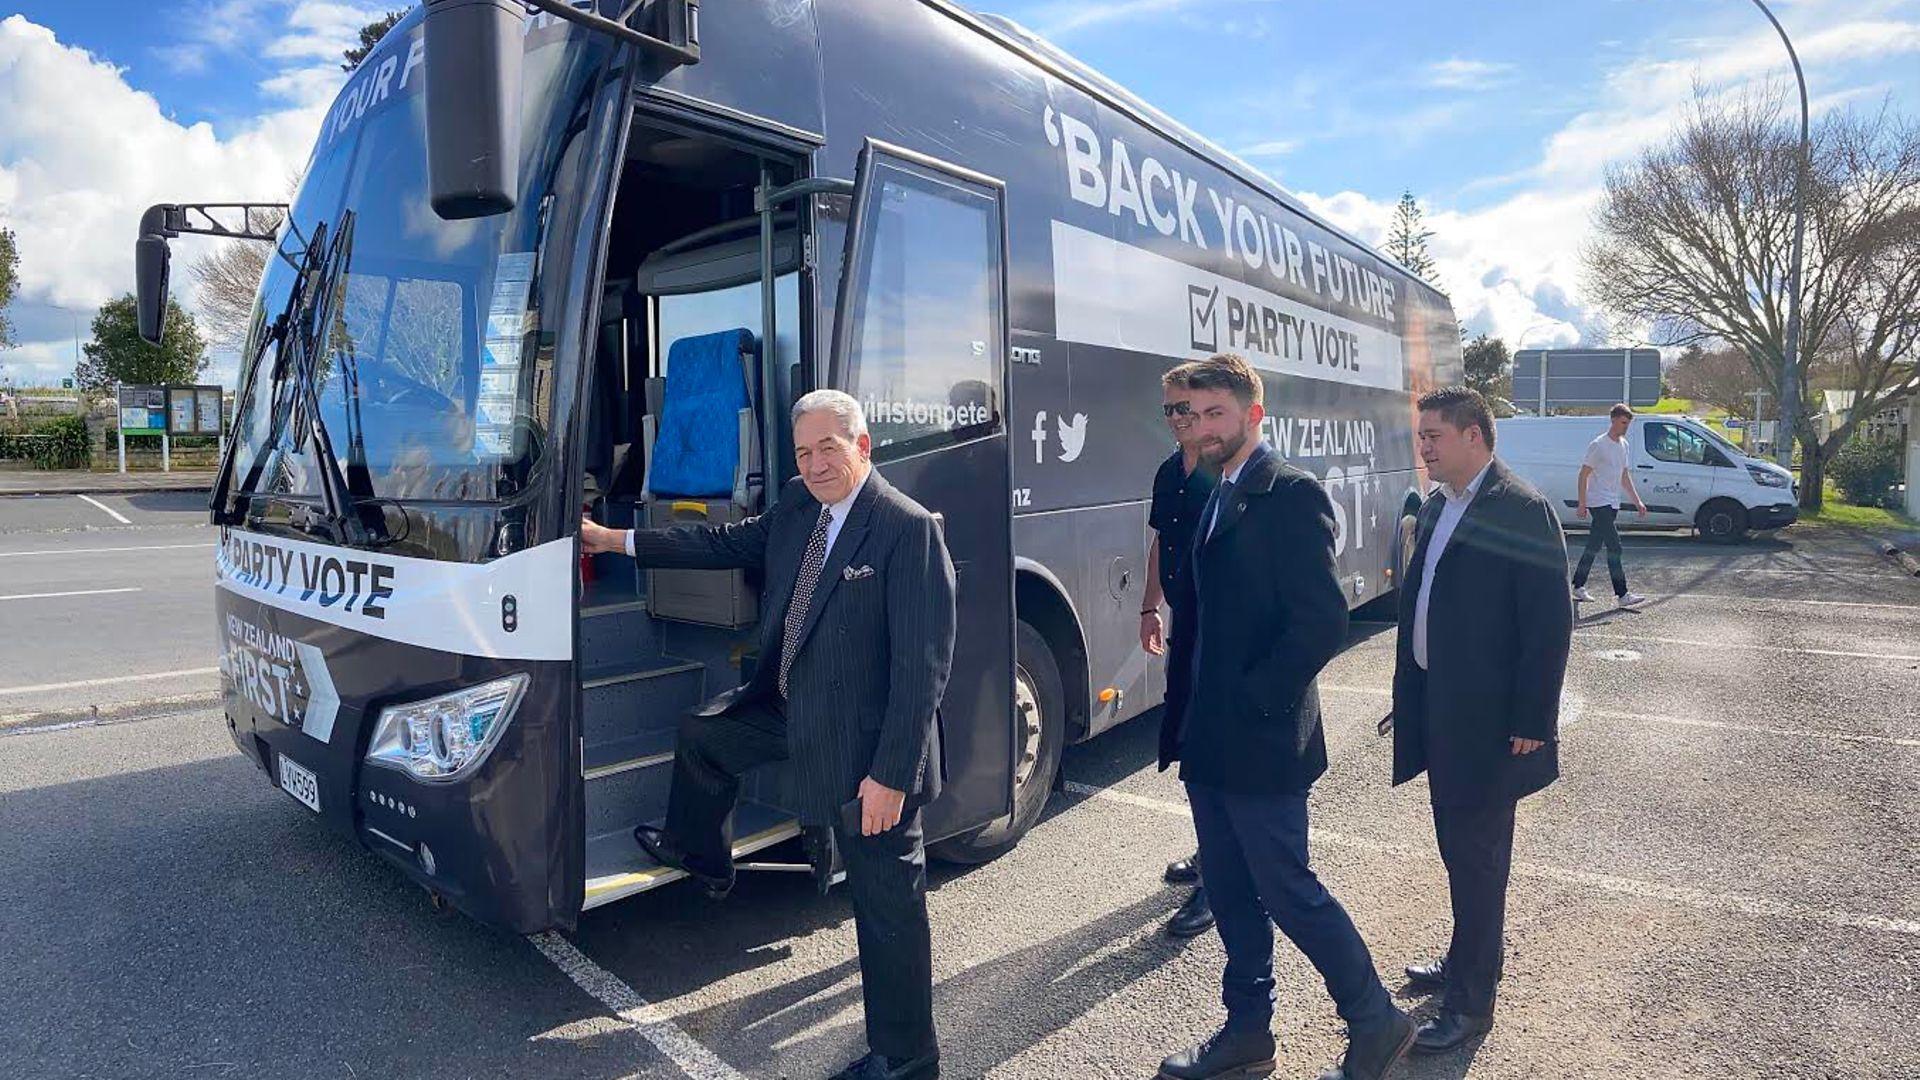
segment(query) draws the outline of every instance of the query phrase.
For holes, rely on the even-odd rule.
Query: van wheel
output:
[[[1729,499],[1713,499],[1704,505],[1697,515],[1696,524],[1702,538],[1714,543],[1737,543],[1745,538],[1749,529],[1746,509],[1741,504]]]
[[[1015,752],[1012,814],[970,832],[930,846],[930,854],[949,863],[976,864],[990,861],[1011,850],[1039,819],[1051,794],[1063,750],[1065,698],[1063,683],[1057,663],[1044,637],[1026,622],[1018,622],[1016,637],[1017,650],[1014,683]]]

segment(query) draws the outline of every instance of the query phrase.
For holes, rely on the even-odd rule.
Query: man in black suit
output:
[[[1431,392],[1419,401],[1418,447],[1431,475],[1441,485],[1419,514],[1416,545],[1400,597],[1397,661],[1393,691],[1395,785],[1427,772],[1438,845],[1448,873],[1454,929],[1449,950],[1442,959],[1406,969],[1415,986],[1445,989],[1441,1011],[1419,1029],[1416,1049],[1430,1054],[1452,1049],[1490,1030],[1503,955],[1504,915],[1517,800],[1546,787],[1558,777],[1557,718],[1573,623],[1572,604],[1563,586],[1566,564],[1564,539],[1551,503],[1494,457],[1495,432],[1491,411],[1481,394],[1458,386]]]
[[[798,472],[766,514],[729,526],[616,531],[583,521],[582,542],[589,552],[626,550],[646,567],[759,568],[766,574],[758,667],[751,681],[693,712],[680,727],[666,824],[636,828],[636,839],[658,862],[684,870],[722,896],[734,881],[729,826],[741,774],[769,761],[788,761],[791,805],[806,826],[831,826],[846,867],[855,917],[870,1051],[833,1080],[930,1080],[938,1076],[921,808],[938,795],[943,777],[936,714],[950,671],[956,631],[956,575],[936,518],[873,471],[864,416],[856,399],[837,391],[814,391],[793,406],[793,432]]]
[[[1260,438],[1262,385],[1258,375],[1238,356],[1220,355],[1189,365],[1186,378],[1201,454],[1220,471],[1221,481],[1196,527],[1194,562],[1185,586],[1197,602],[1196,634],[1173,638],[1174,662],[1191,671],[1190,700],[1177,730],[1162,732],[1162,768],[1177,753],[1193,813],[1206,885],[1227,955],[1222,988],[1228,1021],[1218,1034],[1163,1061],[1159,1076],[1171,1080],[1266,1076],[1275,1068],[1273,933],[1276,924],[1319,971],[1349,1031],[1348,1052],[1322,1080],[1379,1080],[1407,1051],[1415,1037],[1412,1022],[1394,1005],[1355,926],[1309,866],[1307,793],[1327,766],[1315,678],[1346,641],[1348,610],[1336,569],[1333,505],[1313,476],[1285,464]]]

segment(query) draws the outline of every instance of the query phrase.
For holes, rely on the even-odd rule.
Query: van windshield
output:
[[[560,313],[542,311],[544,259],[567,251],[566,239],[546,236],[556,201],[571,194],[560,181],[569,159],[583,155],[579,123],[601,53],[588,32],[530,19],[525,53],[521,187],[514,212],[472,220],[444,221],[430,207],[426,167],[424,46],[419,15],[396,28],[349,82],[325,120],[279,245],[289,258],[272,258],[261,286],[247,355],[257,371],[247,398],[237,406],[233,473],[243,492],[318,498],[322,490],[320,451],[301,412],[292,366],[282,362],[267,325],[289,304],[302,245],[322,234],[343,234],[344,258],[330,289],[302,303],[326,304],[324,342],[315,361],[321,417],[343,469],[375,497],[408,500],[492,500],[512,496],[529,486],[551,426],[553,340]]]

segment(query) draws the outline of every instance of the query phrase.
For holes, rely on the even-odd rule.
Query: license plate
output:
[[[282,754],[278,759],[280,786],[284,791],[315,812],[320,812],[320,801],[317,777],[315,773]]]

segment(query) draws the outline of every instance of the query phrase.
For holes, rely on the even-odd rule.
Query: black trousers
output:
[[[930,931],[927,912],[924,842],[921,811],[914,807],[889,831],[873,836],[851,835],[836,823],[835,836],[845,867],[855,917],[869,1049],[893,1059],[910,1059],[937,1051],[933,1018]],[[731,818],[743,773],[756,766],[787,759],[785,716],[764,705],[747,705],[720,716],[688,716],[680,726],[665,831],[701,871],[731,877]]]
[[[1490,1016],[1494,1010],[1497,986],[1503,971],[1505,905],[1511,864],[1516,803],[1510,800],[1482,804],[1433,806],[1437,841],[1448,874],[1454,929],[1447,957],[1447,981],[1443,1001],[1445,1007],[1473,1016]]]
[[[1603,544],[1607,554],[1607,563],[1615,595],[1624,596],[1629,591],[1622,558],[1623,550],[1617,527],[1618,507],[1590,506],[1591,526],[1587,541],[1572,580],[1573,586],[1578,589],[1586,584],[1593,564]]]

